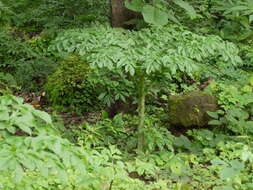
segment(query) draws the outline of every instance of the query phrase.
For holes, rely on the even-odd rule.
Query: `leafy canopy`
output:
[[[113,29],[106,27],[97,27],[80,30],[69,30],[58,36],[51,46],[51,50],[61,53],[76,53],[86,58],[88,61],[101,68],[105,67],[111,70],[114,68],[120,68],[132,76],[139,72],[143,72],[149,75],[155,74],[158,72],[167,74],[172,76],[179,72],[183,72],[192,75],[199,69],[205,65],[208,61],[213,60],[226,62],[235,65],[241,62],[240,58],[238,55],[238,50],[234,44],[227,42],[216,36],[200,36],[186,30],[178,26],[170,26],[168,27],[144,29],[140,31],[127,31],[119,29]]]

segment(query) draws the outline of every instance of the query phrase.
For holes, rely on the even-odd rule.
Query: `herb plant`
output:
[[[135,84],[138,97],[138,103],[139,123],[138,127],[139,133],[139,141],[138,146],[139,150],[143,150],[144,138],[145,100],[146,95],[149,91],[149,88],[159,81],[159,79],[164,77],[168,80],[180,73],[185,73],[191,77],[195,75],[201,67],[205,67],[203,63],[214,59],[226,62],[227,61],[235,65],[241,61],[237,54],[238,50],[234,45],[223,41],[219,38],[214,36],[203,37],[192,33],[176,26],[173,26],[159,29],[155,28],[149,29],[145,29],[139,32],[129,31],[125,31],[117,29],[110,29],[106,27],[93,28],[84,30],[71,30],[60,35],[53,43],[50,50],[68,53],[77,53],[82,56],[95,67],[104,68],[111,70],[117,68],[122,70]],[[196,47],[195,49],[189,48],[194,46]]]

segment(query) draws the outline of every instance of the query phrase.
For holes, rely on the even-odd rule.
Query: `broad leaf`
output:
[[[241,162],[240,162],[237,160],[232,160],[231,162],[230,160],[230,165],[235,169],[240,171],[240,170],[244,169],[245,165]]]
[[[211,160],[212,165],[217,165],[228,166],[228,164],[222,160],[218,159],[215,159]]]
[[[6,170],[4,169],[8,168],[8,164],[11,160],[12,158],[13,157],[10,156],[6,157],[0,158],[0,171],[2,170]]]
[[[131,10],[133,11],[140,12],[141,12],[145,4],[142,0],[134,0],[130,1],[125,1],[125,7],[126,7]]]
[[[143,8],[142,12],[145,22],[156,25],[157,26],[163,26],[167,24],[168,22],[168,14],[164,12],[157,8],[150,5],[145,5]]]
[[[239,171],[234,169],[235,168],[223,168],[220,172],[219,174],[220,178],[224,180],[233,178],[240,173]]]
[[[173,0],[173,2],[182,8],[186,10],[190,17],[194,19],[195,18],[197,17],[197,14],[195,10],[189,3],[182,0]]]
[[[19,126],[20,129],[26,133],[30,135],[32,135],[32,132],[29,126],[25,125],[27,124],[20,123]]]
[[[33,112],[34,114],[35,115],[43,120],[47,123],[51,124],[52,122],[51,116],[47,113],[42,111],[36,110]]]
[[[250,24],[253,20],[253,15],[250,15],[249,18],[249,22]]]
[[[14,182],[17,183],[18,183],[22,180],[24,173],[22,166],[19,164],[17,164],[16,167],[15,171],[15,175]]]
[[[221,125],[221,122],[218,120],[212,120],[208,122],[208,125]]]
[[[219,117],[218,113],[217,112],[213,112],[207,111],[207,114],[211,117],[215,119],[218,119]]]
[[[9,118],[9,113],[6,111],[0,111],[0,121],[5,121],[9,120],[10,116]]]

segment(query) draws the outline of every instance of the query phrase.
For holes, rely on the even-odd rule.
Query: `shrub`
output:
[[[14,28],[0,30],[0,69],[5,72],[11,74],[17,82],[17,84],[21,86],[26,90],[37,90],[44,82],[47,77],[54,69],[56,65],[54,62],[55,58],[51,56],[51,54],[47,52],[47,47],[51,39],[46,36],[40,36],[34,37],[28,40],[21,37],[17,33]]]
[[[76,112],[85,112],[102,108],[110,107],[110,111],[116,112],[120,102],[126,102],[131,95],[132,101],[134,101],[134,86],[133,82],[127,80],[127,76],[125,76],[120,70],[116,69],[112,70],[106,69],[100,70],[91,63],[89,63],[85,60],[79,56],[74,55],[70,55],[69,57],[64,59],[59,67],[56,72],[49,77],[46,86],[45,84],[45,89],[48,95],[49,102],[56,108],[59,110],[64,110],[64,106],[68,110]]]
[[[65,106],[68,110],[75,111],[89,111],[91,108],[95,110],[96,104],[98,107],[98,90],[94,85],[89,79],[90,67],[88,62],[83,61],[77,56],[70,56],[62,62],[56,72],[49,77],[47,82],[45,86],[45,89],[48,95],[48,100],[53,106],[59,110],[63,110]]]
[[[32,32],[36,33],[42,31],[43,29],[63,27],[83,25],[88,22],[97,20],[103,22],[107,21],[108,9],[108,5],[106,1],[101,1],[95,2],[91,0],[78,1],[74,0],[61,0],[57,1],[53,0],[39,0],[35,1],[25,0],[18,2],[11,0],[2,0],[4,6],[2,7],[0,3],[0,12],[2,9],[4,10],[3,19],[4,22],[9,23],[13,26],[17,27],[22,30],[28,32]]]
[[[236,83],[232,84],[226,83],[213,83],[208,90],[210,90],[217,95],[218,99],[218,103],[221,110],[214,112],[207,112],[214,120],[210,121],[209,124],[215,126],[224,127],[234,133],[240,135],[253,135],[252,125],[253,126],[252,116],[253,102],[253,97],[252,93],[253,89],[252,84],[252,77],[250,77],[248,81],[244,81],[244,83]]]

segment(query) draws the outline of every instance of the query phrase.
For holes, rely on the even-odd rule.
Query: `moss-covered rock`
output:
[[[49,102],[56,108],[60,110],[64,110],[84,112],[92,109],[93,110],[99,105],[98,96],[98,89],[93,85],[88,76],[91,71],[89,64],[81,59],[80,57],[76,56],[71,56],[62,62],[56,72],[49,77],[47,82],[45,86],[46,94],[47,92]]]
[[[171,124],[177,126],[190,127],[194,126],[199,127],[203,127],[207,125],[210,118],[207,113],[207,111],[214,111],[218,109],[218,106],[216,98],[212,95],[203,93],[204,92],[199,91],[195,91],[186,94],[180,95],[174,95],[169,97],[169,102],[168,109],[169,119]]]

